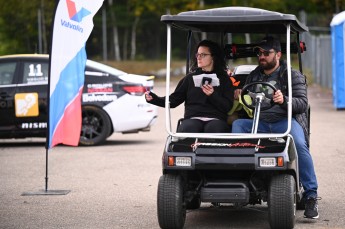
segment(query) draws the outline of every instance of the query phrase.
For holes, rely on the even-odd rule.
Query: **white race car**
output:
[[[152,90],[154,83],[154,76],[146,76],[129,74],[114,68],[91,60],[87,60],[85,71],[85,81],[82,98],[82,128],[79,145],[95,145],[100,144],[106,140],[112,133],[136,133],[140,131],[149,131],[157,117],[157,107],[147,103],[144,96],[145,91]],[[47,93],[49,62],[49,56],[33,54],[28,55],[12,55],[0,57],[0,138],[46,137],[47,132]]]

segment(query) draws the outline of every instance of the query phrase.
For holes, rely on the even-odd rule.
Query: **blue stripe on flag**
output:
[[[70,62],[66,66],[62,71],[58,82],[55,89],[50,98],[49,123],[50,121],[49,130],[49,148],[52,148],[51,144],[54,137],[54,133],[58,125],[64,114],[66,108],[78,94],[79,90],[84,84],[85,66],[87,57],[85,49],[85,45]]]

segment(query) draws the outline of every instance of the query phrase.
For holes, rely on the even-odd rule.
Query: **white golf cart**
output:
[[[262,204],[268,204],[269,220],[271,228],[293,228],[295,224],[296,208],[303,207],[302,200],[303,189],[300,185],[298,167],[298,159],[293,138],[289,134],[291,126],[292,106],[288,102],[288,127],[285,133],[275,134],[257,134],[257,123],[260,113],[261,105],[267,100],[260,92],[250,92],[254,104],[246,104],[253,110],[254,118],[252,133],[247,134],[219,133],[178,133],[172,128],[169,101],[172,32],[176,30],[185,31],[187,36],[187,64],[186,73],[189,72],[190,61],[194,55],[193,48],[203,36],[218,42],[225,49],[227,59],[247,58],[256,56],[253,50],[257,43],[228,43],[239,35],[244,39],[246,33],[250,34],[258,40],[267,35],[278,36],[282,42],[282,52],[286,57],[288,69],[288,81],[289,101],[291,101],[291,53],[297,54],[297,59],[302,73],[301,54],[305,49],[304,43],[299,40],[300,33],[308,31],[307,27],[300,23],[294,15],[286,14],[248,7],[225,7],[213,9],[184,12],[174,15],[163,15],[160,20],[167,24],[167,64],[166,87],[166,128],[168,136],[164,150],[162,163],[163,173],[159,180],[157,198],[158,221],[161,228],[182,228],[185,222],[186,214],[186,209],[198,209],[202,203],[211,203],[215,205],[232,204],[239,206]],[[272,85],[266,84],[274,90]],[[246,86],[243,91],[248,91]]]

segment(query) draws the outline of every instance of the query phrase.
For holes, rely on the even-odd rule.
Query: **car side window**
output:
[[[38,62],[27,62],[25,63],[24,64],[23,79],[23,83],[32,84],[41,84],[48,83],[48,74],[49,68],[48,63]]]
[[[0,85],[5,85],[14,83],[13,82],[14,74],[16,67],[16,63],[12,62],[13,63],[0,63]]]

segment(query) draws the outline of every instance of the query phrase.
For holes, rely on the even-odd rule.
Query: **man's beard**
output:
[[[265,60],[263,62],[259,60],[259,66],[264,70],[269,70],[273,69],[276,65],[277,64],[277,60],[275,56],[274,59],[270,62],[269,62]]]

